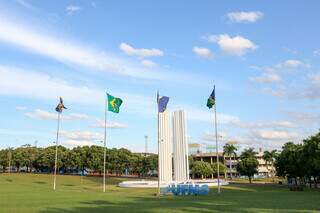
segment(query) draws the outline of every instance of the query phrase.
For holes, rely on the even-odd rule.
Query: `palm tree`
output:
[[[274,177],[274,172],[275,174],[274,169],[274,163],[276,158],[278,154],[277,155],[277,150],[273,150],[269,153],[271,154],[271,158],[272,170],[272,177]]]
[[[223,151],[223,155],[228,155],[229,157],[229,167],[230,177],[232,180],[232,161],[231,163],[232,155],[236,156],[234,155],[236,155],[235,151],[238,149],[232,144],[226,143],[224,147],[223,146],[224,153]]]

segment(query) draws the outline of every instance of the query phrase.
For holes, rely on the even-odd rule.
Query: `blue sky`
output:
[[[215,83],[216,90],[219,131],[221,147],[227,141],[236,141],[240,149],[250,147],[269,149],[278,148],[286,141],[297,142],[318,130],[319,118],[320,78],[319,65],[320,53],[318,21],[320,16],[317,10],[320,3],[316,1],[300,2],[284,1],[219,3],[212,1],[138,1],[42,1],[18,0],[0,2],[0,99],[1,103],[0,148],[15,147],[38,141],[38,146],[49,146],[55,140],[56,120],[55,108],[59,96],[63,97],[68,108],[63,114],[61,143],[70,147],[78,145],[98,144],[103,135],[104,101],[105,91],[124,100],[120,114],[108,113],[108,147],[123,147],[136,151],[144,151],[144,134],[149,136],[149,151],[156,151],[156,91],[171,98],[168,107],[171,112],[178,109],[186,109],[188,121],[188,138],[190,143],[213,144],[213,112],[206,108],[206,101]]]

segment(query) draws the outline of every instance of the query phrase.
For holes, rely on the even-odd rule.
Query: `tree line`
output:
[[[25,172],[45,172],[50,173],[54,171],[55,157],[55,146],[51,146],[44,148],[38,148],[27,144],[21,147],[15,149],[11,148],[0,150],[0,170],[4,171],[8,171],[9,167],[14,168],[14,170],[18,172],[23,170]],[[60,173],[89,173],[101,174],[103,171],[103,159],[104,151],[103,147],[97,146],[86,146],[69,149],[63,146],[58,146],[58,155],[57,166]],[[157,170],[158,164],[157,155],[151,155],[145,156],[142,154],[135,154],[124,148],[117,149],[113,148],[114,149],[106,149],[106,167],[107,173],[119,176],[125,174],[125,173],[134,175],[143,176],[153,175],[150,172]]]
[[[272,176],[284,177],[288,179],[288,183],[298,186],[308,185],[317,187],[320,180],[320,132],[296,144],[290,141],[284,144],[281,151],[264,151],[263,158],[268,169],[269,162],[276,169],[272,172]],[[26,172],[52,172],[54,168],[55,152],[55,146],[43,148],[39,148],[27,145],[15,149],[9,148],[0,150],[0,171],[6,171],[9,167],[13,168],[17,171],[21,171],[22,167]],[[140,154],[133,153],[124,148],[114,149],[106,149],[106,167],[108,174],[120,175],[127,174],[142,176],[147,176],[156,175],[158,167],[158,155],[152,155],[145,156]],[[70,149],[62,146],[58,146],[58,160],[57,164],[60,172],[67,173],[83,171],[101,174],[103,170],[103,147],[97,146],[89,146],[77,147]],[[237,158],[236,147],[231,144],[224,145],[224,154],[227,158],[236,160],[235,168],[238,174],[249,177],[250,183],[254,175],[258,173],[258,169],[259,163],[257,159],[257,154],[253,148],[245,149]],[[192,177],[198,178],[217,177],[217,163],[212,164],[202,161],[196,161],[191,157],[189,157],[189,164]],[[224,163],[218,163],[220,174],[225,173],[228,169]],[[230,163],[229,169],[232,169]]]

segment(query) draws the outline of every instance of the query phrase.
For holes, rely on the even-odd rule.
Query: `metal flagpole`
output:
[[[157,193],[159,197],[160,195],[160,167],[159,169],[160,165],[160,143],[159,128],[159,92],[157,92],[157,123],[158,127],[157,125],[158,130],[157,128],[158,136],[158,191]]]
[[[215,129],[216,145],[216,156],[217,162],[216,160],[217,166],[217,172],[218,188],[218,193],[220,193],[220,178],[219,163],[218,145],[218,141],[217,126],[216,110],[216,101],[215,99],[214,108],[215,124]],[[215,85],[214,87],[214,93],[215,91]]]
[[[105,99],[105,121],[104,128],[105,126],[104,135],[104,167],[103,182],[103,192],[105,192],[106,187],[105,183],[106,175],[106,137],[107,121],[107,96]]]
[[[58,145],[59,134],[60,124],[60,120],[61,112],[58,112],[58,119],[57,130],[56,141],[55,156],[55,160],[54,175],[54,179],[53,188],[55,191],[56,187],[56,179],[57,165]]]
[[[11,162],[12,156],[10,146],[9,148],[8,156],[9,160],[9,174],[11,171]]]

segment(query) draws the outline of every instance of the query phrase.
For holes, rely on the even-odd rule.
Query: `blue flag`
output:
[[[158,94],[158,113],[159,112],[164,112],[166,110],[169,99],[169,97],[165,96],[161,96],[160,98]]]

